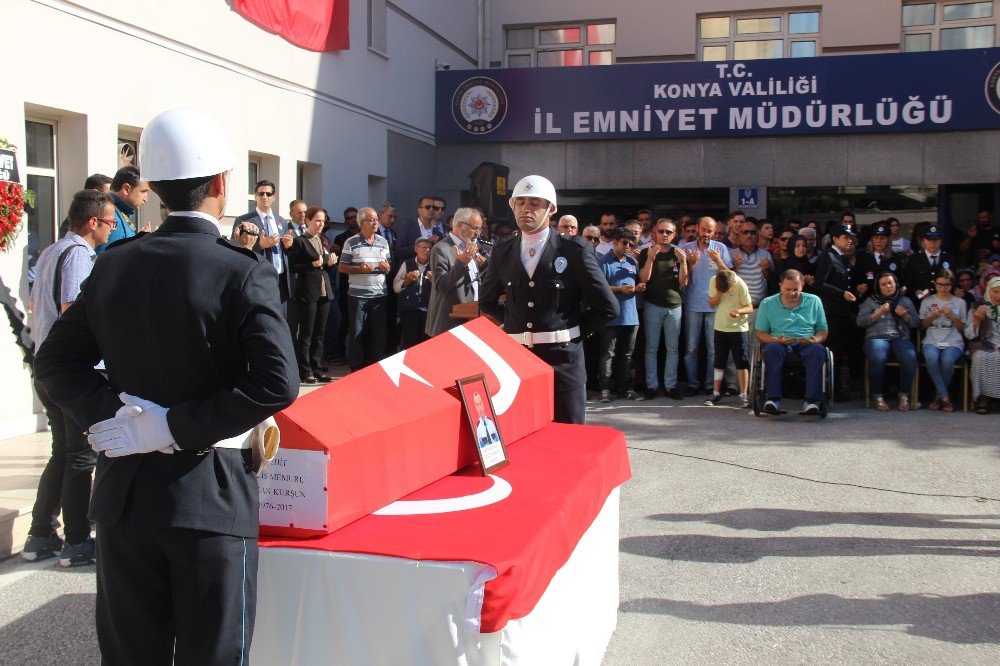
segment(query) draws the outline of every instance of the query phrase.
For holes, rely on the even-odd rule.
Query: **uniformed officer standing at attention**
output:
[[[578,236],[570,236],[550,230],[549,219],[557,210],[556,192],[551,182],[542,176],[532,175],[519,180],[509,201],[521,233],[495,246],[480,288],[480,310],[501,323],[505,331],[553,368],[555,376],[555,422],[585,424],[586,382],[582,339],[599,326],[618,315],[619,306],[599,268],[591,245]]]
[[[258,495],[248,435],[258,423],[289,405],[298,394],[298,375],[289,330],[282,315],[275,269],[271,263],[221,237],[216,224],[224,212],[235,158],[222,127],[204,112],[176,108],[154,117],[140,135],[140,161],[153,189],[172,212],[157,231],[112,245],[97,262],[79,298],[55,324],[35,360],[36,377],[55,402],[89,430],[91,444],[99,453],[90,514],[96,522],[97,558],[96,625],[103,664],[231,664],[247,662],[254,625],[257,569]],[[107,378],[93,368],[104,356]]]

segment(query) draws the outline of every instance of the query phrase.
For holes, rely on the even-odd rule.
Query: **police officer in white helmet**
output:
[[[257,485],[250,448],[254,426],[291,403],[298,393],[298,376],[288,327],[281,313],[274,266],[220,237],[216,223],[224,213],[234,156],[222,126],[204,112],[176,108],[158,115],[144,129],[138,146],[144,175],[171,213],[156,232],[121,241],[106,249],[74,305],[58,320],[36,356],[35,375],[58,405],[89,430],[89,442],[99,453],[90,514],[97,524],[97,633],[103,664],[214,664],[247,662],[255,618],[258,520]],[[108,378],[92,369],[104,357]]]
[[[512,192],[510,203],[520,234],[498,244],[494,249],[480,289],[480,307],[482,312],[501,322],[505,331],[553,368],[555,376],[555,422],[581,424],[585,422],[586,384],[582,339],[599,326],[618,315],[619,306],[599,268],[591,245],[579,237],[559,233],[549,227],[549,219],[557,210],[557,197],[552,183],[542,176],[532,175],[521,179]]]

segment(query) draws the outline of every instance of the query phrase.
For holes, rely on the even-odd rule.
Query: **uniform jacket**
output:
[[[906,290],[906,295],[918,304],[920,299],[916,293],[924,289],[934,294],[933,280],[934,276],[926,253],[921,250],[915,252],[909,257],[902,274],[902,283]],[[938,254],[938,268],[948,268],[954,271],[958,268],[953,254],[941,250]]]
[[[329,273],[325,264],[320,267],[314,267],[313,262],[321,258],[312,244],[305,235],[295,237],[288,253],[291,270],[293,276],[291,297],[306,302],[316,302],[321,300],[321,286],[325,281],[326,291],[326,300],[334,300],[335,296]],[[329,254],[324,252],[322,257],[324,261]]]
[[[879,275],[884,272],[892,272],[896,277],[899,284],[904,265],[904,255],[897,253],[889,255],[884,252],[880,262],[876,261],[875,253],[871,251],[860,251],[857,256],[853,270],[853,283],[856,285],[867,284],[867,290],[864,295],[859,296],[859,301],[865,301],[877,288],[876,281]]]
[[[55,325],[35,357],[35,374],[53,400],[83,428],[113,416],[122,405],[117,394],[124,391],[169,408],[167,419],[173,437],[181,450],[169,455],[157,452],[110,458],[103,454],[98,459],[90,517],[110,525],[121,523],[129,497],[132,525],[147,527],[174,526],[255,538],[258,531],[258,483],[250,468],[250,450],[212,449],[214,442],[241,434],[291,403],[298,393],[298,376],[289,329],[281,313],[274,268],[255,254],[221,238],[214,224],[201,218],[172,215],[154,232],[112,245],[96,264],[80,296]],[[108,379],[93,368],[103,357]]]
[[[420,236],[420,232],[418,228],[421,224],[419,220],[412,220],[398,223],[392,227],[392,231],[395,237],[394,252],[395,265],[399,265],[408,258],[415,256],[415,242]],[[435,224],[432,228],[432,235],[436,235],[441,239],[448,237],[440,225]]]
[[[455,253],[456,245],[450,234],[432,247],[430,259],[430,269],[433,275],[431,283],[431,299],[429,304],[425,333],[432,337],[452,328],[462,322],[450,317],[452,307],[457,304],[474,301],[473,281],[470,276],[468,266],[457,259]],[[478,268],[481,277],[488,264]]]
[[[618,303],[597,263],[596,256],[590,244],[578,236],[569,236],[550,231],[534,275],[529,278],[522,264],[520,256],[520,236],[516,235],[498,244],[494,248],[480,288],[480,310],[502,322],[507,333],[550,332],[580,326],[584,337],[619,314]],[[581,341],[577,339],[567,343],[534,345],[531,351],[554,368],[556,393],[583,386],[586,380]]]
[[[844,299],[844,291],[854,291],[854,285],[851,267],[846,257],[831,249],[822,253],[817,261],[814,288],[822,300],[827,316],[851,316],[853,304]]]

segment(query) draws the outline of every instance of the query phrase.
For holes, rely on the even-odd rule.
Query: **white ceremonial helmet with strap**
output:
[[[515,199],[522,197],[534,197],[543,199],[549,202],[555,210],[557,206],[556,192],[552,183],[544,177],[537,175],[529,175],[518,181],[513,190],[508,203],[513,210]]]
[[[179,180],[192,178],[213,176],[233,170],[236,160],[226,132],[217,120],[203,111],[185,108],[177,108],[165,111],[154,117],[142,131],[139,143],[139,162],[141,166],[143,179],[151,182]]]

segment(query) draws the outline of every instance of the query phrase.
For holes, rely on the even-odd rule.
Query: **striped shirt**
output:
[[[767,251],[759,248],[749,255],[738,248],[734,248],[730,251],[734,259],[737,255],[745,259],[735,271],[746,284],[754,308],[768,295],[768,288],[766,276],[760,266],[760,262],[765,259],[773,265],[773,259]]]
[[[378,269],[377,265],[382,261],[390,261],[390,248],[387,240],[379,234],[375,234],[370,242],[365,240],[362,235],[356,234],[345,241],[340,261],[344,266],[360,266],[364,264],[374,265],[376,272],[348,274],[348,295],[360,298],[372,298],[385,296],[387,292],[385,274]]]

